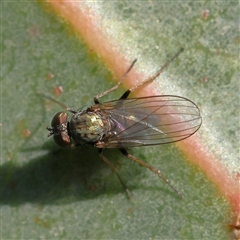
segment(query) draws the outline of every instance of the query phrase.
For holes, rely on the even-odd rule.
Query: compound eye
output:
[[[69,134],[68,136],[68,131],[67,127],[68,123],[68,117],[67,113],[63,112],[59,112],[54,115],[54,116],[51,123],[52,128],[50,128],[50,134],[53,135],[54,140],[57,145],[62,148],[69,147],[71,144],[71,140]]]
[[[67,119],[68,117],[67,113],[63,112],[59,112],[55,114],[51,122],[51,125],[53,128],[58,126],[62,124],[66,124],[67,123]]]
[[[61,148],[65,148],[70,146],[71,145],[71,141],[69,135],[68,136],[67,132],[59,132],[59,134],[53,136],[53,138],[56,144]]]

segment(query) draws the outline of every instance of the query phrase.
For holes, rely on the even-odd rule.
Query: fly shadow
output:
[[[115,175],[107,165],[99,158],[97,149],[90,146],[86,145],[73,149],[60,149],[51,143],[47,143],[42,150],[47,150],[47,154],[31,159],[25,165],[17,166],[11,161],[7,162],[0,167],[1,177],[1,197],[0,204],[5,205],[16,205],[28,203],[55,204],[61,203],[65,201],[81,201],[93,198],[103,194],[116,194],[120,192],[124,193],[120,183]],[[120,170],[119,161],[123,156],[116,150],[106,151],[106,153],[116,167]],[[26,149],[22,151],[33,151],[30,149]],[[124,160],[124,165],[127,163]]]
[[[44,145],[43,150],[47,150],[47,154],[31,159],[25,164],[21,166],[17,166],[10,161],[3,164],[0,168],[1,194],[0,205],[10,205],[14,206],[29,203],[35,203],[44,205],[61,204],[78,201],[84,201],[89,199],[93,199],[102,195],[114,195],[120,193],[124,194],[124,190],[115,174],[106,163],[102,161],[98,155],[98,149],[88,145],[86,145],[73,149],[63,149],[56,147],[54,143],[50,141]],[[139,184],[139,176],[141,179],[141,174],[148,171],[148,170],[123,157],[117,149],[107,149],[104,153],[107,158],[115,165],[121,176],[126,181],[130,191],[141,188],[143,190],[158,191],[160,195],[164,194],[171,195],[178,198],[166,185],[144,186]],[[35,149],[24,149],[25,152],[31,152]],[[160,181],[157,177],[155,181]]]

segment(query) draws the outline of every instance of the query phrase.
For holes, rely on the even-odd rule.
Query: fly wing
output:
[[[152,145],[165,144],[182,140],[189,137],[197,131],[201,125],[201,118],[199,108],[191,101],[183,97],[168,95],[162,95],[156,96],[137,98],[122,99],[103,103],[97,106],[108,115],[111,123],[111,132],[104,138],[100,141],[104,144],[104,148],[125,148]]]

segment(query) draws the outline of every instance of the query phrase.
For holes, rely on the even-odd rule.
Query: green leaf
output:
[[[2,134],[1,189],[1,239],[169,239],[226,239],[228,235],[227,224],[231,224],[232,219],[229,213],[231,204],[221,197],[216,188],[197,167],[190,165],[174,145],[140,148],[131,150],[132,154],[160,170],[183,195],[183,201],[162,181],[150,171],[132,163],[116,150],[105,150],[104,155],[114,163],[131,192],[134,201],[128,200],[122,187],[114,173],[99,159],[97,149],[85,146],[74,149],[59,149],[47,135],[45,127],[49,125],[54,113],[62,110],[59,105],[44,98],[41,94],[47,95],[75,109],[91,106],[95,95],[113,86],[111,72],[105,68],[104,63],[87,46],[67,23],[61,18],[41,5],[33,2],[2,2],[2,71],[1,86],[2,90],[1,129]],[[117,2],[87,2],[90,8],[100,16],[110,37],[130,59],[138,58],[137,67],[149,76],[181,47],[185,47],[185,51],[168,69],[168,78],[161,77],[159,84],[163,88],[165,93],[187,96],[202,108],[204,126],[201,134],[206,141],[210,149],[220,149],[219,156],[226,160],[228,169],[237,169],[237,151],[240,139],[236,140],[239,112],[238,49],[239,41],[238,20],[239,6],[237,2],[161,2],[157,1]],[[100,100],[117,99],[125,90],[121,88]],[[63,89],[63,94],[56,95],[60,85]],[[209,16],[205,18],[204,10],[209,9]],[[169,77],[172,83],[169,87]]]

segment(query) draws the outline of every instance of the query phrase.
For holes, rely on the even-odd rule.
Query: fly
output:
[[[74,110],[55,100],[52,100],[59,104],[72,114],[71,119],[68,121],[68,114],[64,112],[60,112],[56,113],[51,122],[51,127],[46,127],[49,132],[48,137],[53,136],[55,143],[60,147],[74,147],[85,144],[89,144],[99,149],[99,156],[116,174],[124,188],[129,198],[130,196],[129,191],[118,173],[116,168],[103,154],[104,148],[117,148],[124,155],[128,158],[149,169],[156,174],[162,179],[181,197],[180,193],[160,171],[152,166],[135,157],[128,152],[127,148],[164,144],[176,142],[187,138],[194,134],[201,126],[202,120],[198,106],[190,100],[183,97],[172,95],[162,95],[133,98],[128,98],[129,94],[144,84],[155,80],[163,71],[183,50],[182,49],[165,63],[163,67],[158,70],[156,74],[137,86],[129,89],[117,100],[100,103],[99,98],[117,89],[134,65],[136,60],[132,64],[116,85],[110,89],[94,97],[94,105],[84,110]]]

